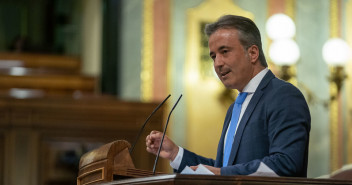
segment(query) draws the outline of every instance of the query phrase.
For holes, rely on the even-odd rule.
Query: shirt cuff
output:
[[[170,165],[173,169],[178,170],[179,167],[181,163],[183,157],[184,149],[182,147],[178,146],[179,147],[179,151],[178,151],[177,155],[173,161],[170,161]]]

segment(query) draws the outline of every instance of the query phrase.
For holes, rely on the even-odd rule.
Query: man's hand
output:
[[[165,135],[164,139],[160,153],[160,157],[168,159],[171,161],[173,161],[177,155],[179,148],[174,142]],[[156,155],[157,155],[158,150],[160,145],[160,142],[162,138],[163,132],[153,131],[146,137],[146,149],[147,151]]]
[[[212,166],[204,165],[203,163],[204,168],[205,167],[216,175],[221,175],[221,171],[220,168],[217,168]],[[190,166],[191,169],[195,171],[198,167],[199,166]]]

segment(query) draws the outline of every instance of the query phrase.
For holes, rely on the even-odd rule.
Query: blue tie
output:
[[[244,92],[243,93],[239,93],[238,97],[237,97],[234,105],[230,124],[227,135],[226,140],[224,153],[223,162],[223,167],[226,167],[228,164],[229,159],[231,151],[235,133],[238,122],[239,117],[240,115],[242,104],[246,98],[246,97],[248,93]]]

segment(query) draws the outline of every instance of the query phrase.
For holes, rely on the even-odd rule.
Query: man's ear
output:
[[[259,50],[258,46],[254,45],[253,45],[249,47],[247,51],[248,53],[249,58],[252,63],[254,63],[258,60],[259,56]]]

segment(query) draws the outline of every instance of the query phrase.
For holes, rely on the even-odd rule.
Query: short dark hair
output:
[[[215,22],[210,24],[205,25],[205,33],[208,37],[218,30],[219,29],[229,29],[233,28],[237,30],[239,34],[239,40],[242,46],[246,49],[253,45],[257,46],[259,50],[259,59],[262,66],[266,67],[268,66],[263,52],[261,40],[260,32],[255,23],[250,19],[245,17],[234,15],[225,15],[221,17]]]

